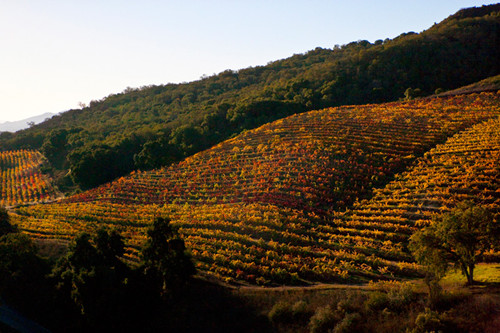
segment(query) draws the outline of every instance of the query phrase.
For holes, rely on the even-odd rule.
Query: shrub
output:
[[[310,331],[311,333],[315,333],[328,332],[331,328],[335,327],[335,326],[339,319],[336,313],[332,310],[330,306],[319,307],[311,318],[309,323]]]
[[[415,300],[416,295],[411,284],[409,283],[400,283],[397,287],[389,290],[388,295],[387,293],[390,308],[395,311],[400,311]]]
[[[443,329],[445,327],[442,323],[438,312],[433,311],[426,307],[425,311],[420,313],[417,317],[415,321],[417,332],[437,332]]]
[[[0,236],[10,233],[15,231],[15,227],[10,224],[10,218],[8,213],[5,207],[0,206]]]
[[[311,314],[308,309],[306,301],[301,300],[296,302],[292,305],[286,302],[279,302],[275,304],[269,312],[268,315],[269,320],[275,325],[290,323],[294,323],[294,324],[302,322],[302,323],[306,324]]]
[[[370,294],[369,298],[365,302],[365,307],[367,311],[373,311],[373,312],[387,308],[393,311],[401,311],[410,304],[416,299],[416,294],[413,289],[412,285],[409,283],[396,283],[398,284],[393,284],[388,288],[387,292],[376,291]]]
[[[269,320],[274,324],[284,323],[291,320],[293,317],[292,309],[288,303],[284,302],[279,302],[275,304],[274,305],[269,312],[268,315]]]
[[[364,297],[361,293],[349,291],[350,292],[347,292],[343,298],[341,298],[337,304],[337,312],[340,314],[350,313],[357,312],[361,310],[362,310],[362,305],[364,302]]]
[[[311,315],[310,310],[309,310],[306,302],[302,300],[300,300],[293,304],[292,309],[291,307],[293,317],[296,322],[302,321],[306,321]]]
[[[389,299],[387,293],[377,291],[372,293],[371,293],[369,297],[365,302],[365,307],[367,311],[370,311],[375,312],[379,310],[381,310],[388,307],[389,305]]]
[[[359,327],[357,327],[360,321],[361,317],[362,316],[358,313],[349,313],[336,325],[333,331],[333,333],[344,333],[357,332],[359,331]]]

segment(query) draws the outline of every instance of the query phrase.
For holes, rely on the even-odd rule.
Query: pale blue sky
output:
[[[146,0],[0,0],[0,122],[22,119],[47,112],[58,112],[78,107],[78,102],[88,102],[123,90],[127,87],[192,81],[228,69],[238,69],[260,65],[319,47],[327,48],[363,39],[373,42],[377,39],[393,38],[404,32],[412,31],[419,32],[426,29],[462,8],[497,2],[462,0],[378,1],[274,0],[203,0],[164,1]]]

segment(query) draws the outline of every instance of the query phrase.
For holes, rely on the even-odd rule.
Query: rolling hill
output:
[[[496,93],[483,93],[444,98],[424,99],[405,102],[331,108],[294,115],[246,132],[167,168],[134,173],[113,182],[53,204],[19,208],[14,219],[23,231],[41,239],[70,239],[82,231],[93,231],[102,226],[117,228],[127,239],[129,257],[133,260],[145,236],[145,230],[155,216],[168,216],[181,231],[201,271],[229,281],[245,281],[258,284],[276,283],[295,284],[318,282],[356,282],[414,276],[419,273],[406,249],[407,238],[421,224],[426,224],[431,213],[448,209],[457,200],[475,195],[498,212],[498,174],[500,95]]]
[[[42,166],[47,164],[46,159],[38,152],[34,151],[20,150],[21,151],[0,152],[0,206],[12,206],[22,204],[31,204],[44,202],[53,200],[61,195],[53,185],[51,178],[41,172]]]
[[[393,39],[379,40],[375,42],[359,41],[327,49],[320,48],[261,66],[234,71],[230,70],[189,83],[132,88],[91,103],[83,109],[69,110],[43,123],[15,134],[3,133],[0,137],[0,146],[4,150],[21,149],[40,149],[56,169],[60,169],[58,183],[63,189],[72,190],[74,183],[86,190],[117,178],[137,169],[146,170],[168,165],[223,141],[241,132],[290,115],[316,109],[342,105],[386,102],[401,99],[408,88],[412,88],[415,94],[429,95],[439,88],[448,90],[460,87],[500,73],[499,62],[500,4],[476,8],[464,9],[420,33],[407,32]]]

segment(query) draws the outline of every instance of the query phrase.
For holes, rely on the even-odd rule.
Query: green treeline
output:
[[[90,103],[86,108],[68,111],[45,122],[14,134],[4,132],[0,136],[0,146],[4,149],[32,148],[41,150],[59,172],[59,184],[62,189],[72,189],[75,183],[81,189],[91,188],[137,169],[149,169],[164,166],[212,146],[243,131],[289,115],[315,109],[348,104],[362,104],[398,100],[411,92],[411,97],[429,95],[438,90],[451,90],[499,74],[500,45],[499,41],[500,21],[500,4],[462,10],[421,33],[405,33],[393,39],[379,40],[375,42],[359,41],[328,49],[320,48],[261,66],[234,71],[230,70],[189,83],[128,88],[124,91]]]

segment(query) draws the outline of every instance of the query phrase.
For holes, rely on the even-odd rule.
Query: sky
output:
[[[491,4],[496,2],[464,0],[401,0],[397,1],[379,0],[301,0],[119,0],[0,0],[0,122],[19,120],[48,112],[59,112],[80,107],[80,103],[87,103],[121,91],[129,87],[140,87],[144,85],[188,82],[229,69],[236,70],[265,64],[319,47],[328,48],[359,40],[374,41],[378,39],[393,38],[404,32],[420,32],[441,21],[462,8]]]

